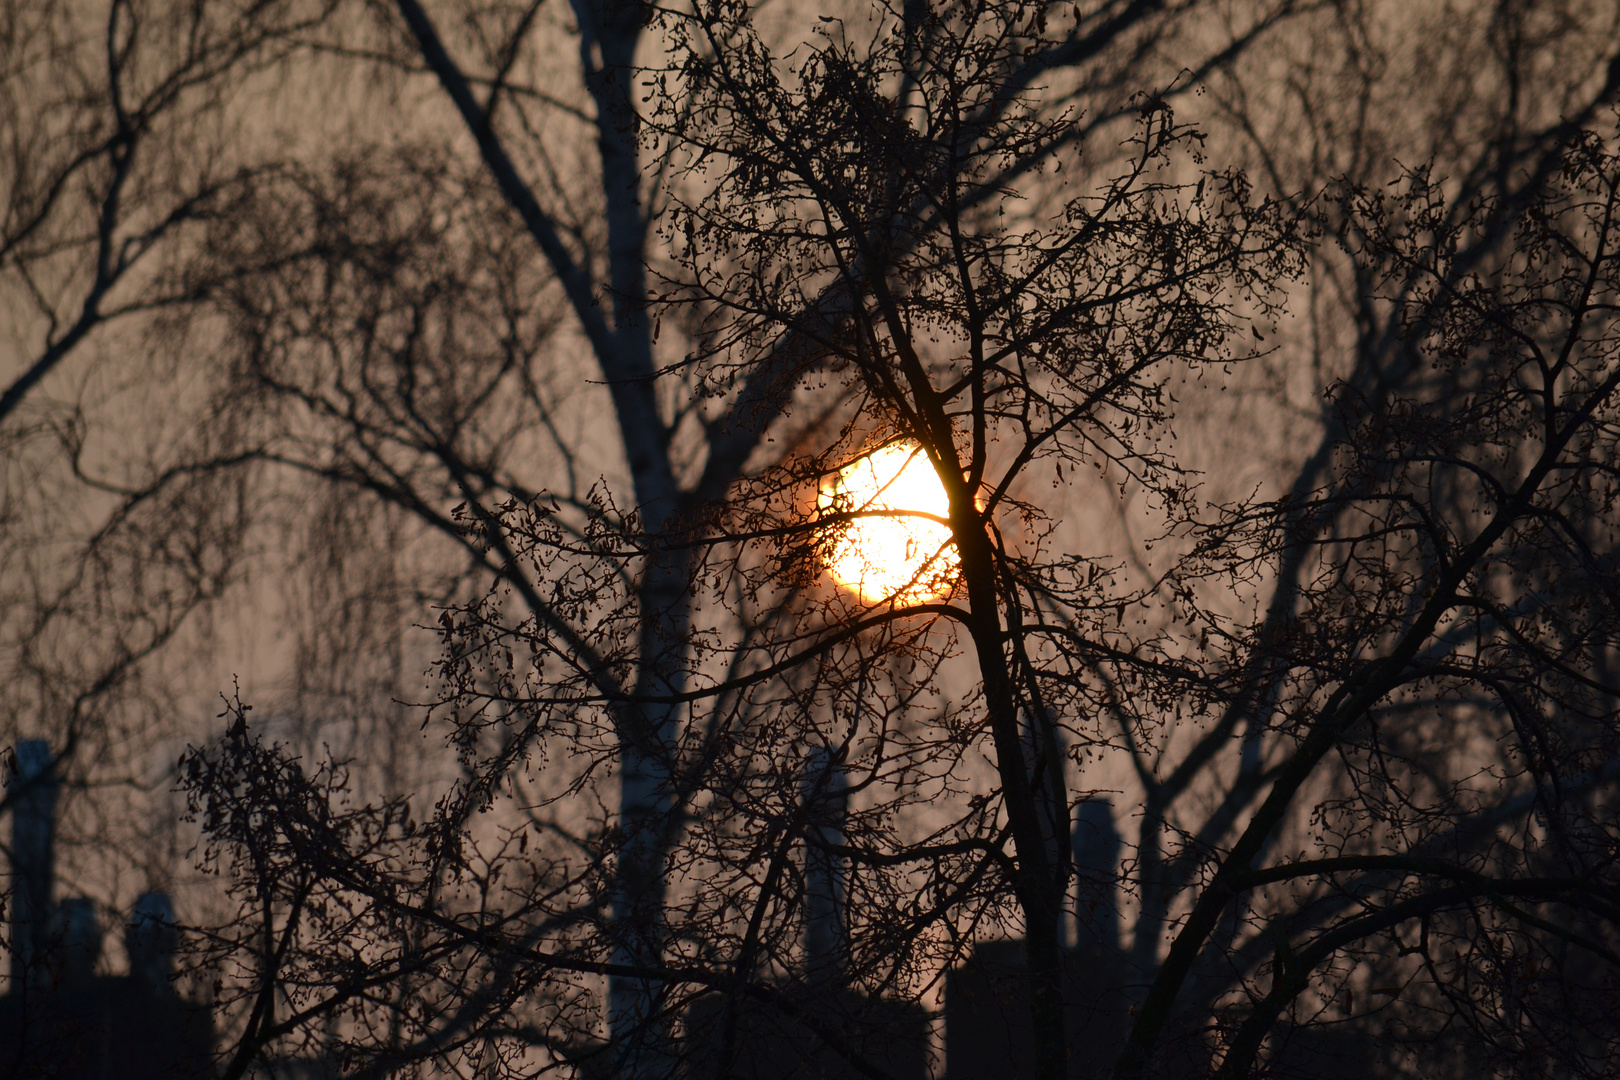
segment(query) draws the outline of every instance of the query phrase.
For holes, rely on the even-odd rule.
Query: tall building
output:
[[[928,1015],[919,1005],[865,994],[849,986],[845,860],[835,853],[843,841],[848,798],[847,781],[842,766],[826,752],[815,752],[806,763],[801,794],[807,825],[803,856],[805,923],[802,972],[770,988],[780,1004],[716,994],[696,1001],[685,1014],[684,1067],[690,1080],[851,1080],[869,1075],[856,1065],[857,1060],[894,1080],[927,1080],[929,1073]]]
[[[1073,947],[1065,951],[1063,976],[1066,1029],[1072,1080],[1090,1080],[1107,1075],[1129,1027],[1132,984],[1127,958],[1119,942],[1117,887],[1121,843],[1108,800],[1091,798],[1079,804],[1072,839],[1077,894],[1073,899]],[[945,983],[946,1080],[997,1080],[1034,1072],[1034,1035],[1026,980],[1027,964],[1023,940],[979,942],[965,962],[947,973]]]
[[[1152,973],[1138,970],[1121,944],[1118,911],[1119,869],[1122,845],[1109,801],[1089,798],[1078,805],[1072,838],[1076,891],[1073,901],[1074,946],[1064,955],[1064,996],[1070,1080],[1106,1080],[1132,1024],[1132,1007],[1146,992]],[[1027,964],[1023,940],[980,942],[965,962],[947,973],[945,986],[946,1080],[1001,1080],[1033,1073],[1033,1023],[1026,981]],[[1375,1074],[1375,1042],[1364,1028],[1341,1024],[1279,1028],[1273,1040],[1267,1073],[1278,1080],[1363,1080]],[[1164,1048],[1157,1066],[1163,1080],[1192,1080],[1210,1075],[1212,1051],[1208,1041],[1195,1032]]]

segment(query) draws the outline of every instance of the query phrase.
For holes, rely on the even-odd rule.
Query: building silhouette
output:
[[[10,892],[10,978],[0,1005],[0,1076],[24,1080],[200,1080],[213,1076],[214,1035],[209,1009],[179,997],[171,980],[178,941],[170,899],[160,892],[141,895],[125,922],[124,936],[130,971],[121,977],[97,974],[104,928],[95,902],[84,896],[55,901],[54,849],[55,809],[59,786],[49,745],[42,741],[23,741],[16,746],[16,770],[7,778],[14,802]]]
[[[215,1034],[208,1006],[182,999],[172,983],[178,934],[169,897],[156,891],[141,895],[123,923],[129,973],[117,976],[99,974],[104,915],[88,897],[55,898],[54,830],[59,781],[48,744],[27,740],[16,747],[16,769],[8,779],[13,810],[9,922],[9,981],[0,1002],[0,1078],[20,1080],[207,1080],[214,1076]],[[840,855],[848,797],[842,767],[824,752],[809,757],[801,794],[807,824],[803,854],[804,932],[802,969],[770,986],[778,1005],[716,993],[695,1000],[682,1017],[681,1071],[685,1080],[854,1080],[871,1067],[892,1080],[926,1080],[930,1075],[929,1015],[917,1004],[864,994],[849,985],[846,868]],[[1147,984],[1121,945],[1118,900],[1121,841],[1108,800],[1092,799],[1079,803],[1071,841],[1077,885],[1072,907],[1073,944],[1063,958],[1070,1080],[1105,1080],[1130,1028],[1131,1008]],[[1002,1080],[1031,1074],[1035,1063],[1023,941],[984,941],[944,977],[945,1080]],[[1374,1044],[1368,1033],[1340,1025],[1279,1030],[1267,1074],[1313,1080],[1365,1080],[1376,1073]],[[1209,1047],[1192,1041],[1160,1064],[1169,1080],[1209,1075]],[[292,1079],[338,1076],[337,1062],[319,1054],[268,1065],[271,1074]],[[612,1080],[612,1048],[596,1047],[578,1063],[585,1080]]]
[[[929,1076],[929,1016],[918,1004],[864,994],[850,986],[845,860],[835,852],[843,841],[848,799],[847,781],[843,766],[828,751],[815,751],[806,763],[800,796],[807,823],[803,857],[805,922],[802,971],[772,988],[782,1001],[779,1006],[718,994],[698,999],[685,1013],[684,1067],[688,1080],[852,1080],[868,1075],[854,1064],[858,1060],[894,1080],[926,1080]]]
[[[1074,944],[1064,956],[1064,996],[1070,1080],[1106,1080],[1133,1023],[1131,1009],[1146,991],[1152,973],[1139,971],[1120,941],[1118,898],[1122,844],[1109,800],[1096,798],[1080,802],[1071,838],[1077,891],[1073,898]],[[965,962],[947,973],[945,985],[946,1080],[993,1080],[1030,1075],[1034,1067],[1032,1018],[1025,975],[1027,967],[1023,940],[979,942]],[[1279,1028],[1265,1072],[1277,1080],[1364,1080],[1376,1074],[1376,1043],[1370,1032],[1350,1024]],[[1157,1064],[1159,1076],[1171,1080],[1209,1077],[1214,1063],[1211,1044],[1194,1032],[1164,1046]]]
[[[1074,946],[1065,950],[1063,970],[1065,1014],[1071,1080],[1092,1080],[1107,1075],[1128,1031],[1132,1001],[1130,967],[1119,941],[1117,887],[1121,842],[1108,800],[1091,798],[1080,802],[1072,835],[1073,858],[1077,885],[1073,905]],[[978,942],[967,959],[945,975],[946,1080],[994,1080],[1033,1073],[1033,1030],[1026,977],[1027,963],[1023,940]]]

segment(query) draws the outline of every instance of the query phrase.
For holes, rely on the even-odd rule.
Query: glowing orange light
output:
[[[915,443],[889,445],[846,466],[819,498],[821,509],[839,512],[883,511],[912,512],[934,516],[877,516],[856,518],[841,529],[831,543],[825,565],[835,581],[867,603],[891,600],[901,604],[929,602],[949,594],[958,574],[959,558],[948,526],[933,518],[947,518],[949,511],[947,494],[925,455]]]

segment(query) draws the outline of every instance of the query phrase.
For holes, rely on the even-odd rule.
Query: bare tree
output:
[[[562,100],[515,75],[532,59],[539,6],[496,10],[471,21],[467,44],[479,60],[458,62],[425,9],[407,1],[397,6],[405,37],[369,54],[409,71],[423,66],[435,76],[476,144],[482,167],[538,248],[584,337],[617,421],[631,510],[623,513],[644,535],[681,534],[706,515],[768,450],[762,442],[790,401],[791,379],[826,356],[813,327],[838,325],[850,300],[838,282],[768,353],[773,358],[725,396],[655,359],[659,324],[647,312],[650,221],[668,198],[668,164],[641,167],[641,141],[660,134],[656,162],[679,147],[680,131],[640,130],[635,88],[646,13],[622,6],[574,11],[586,97]],[[593,651],[590,634],[538,592],[499,524],[500,506],[509,497],[535,505],[536,489],[503,470],[492,457],[397,412],[359,415],[297,381],[256,369],[260,385],[338,421],[352,441],[335,462],[299,458],[298,466],[381,495],[447,533],[448,515],[434,494],[453,490],[478,529],[452,535],[540,621],[572,637],[597,677],[616,679],[612,765],[619,791],[613,826],[625,840],[616,853],[613,922],[621,935],[610,987],[612,1026],[624,1069],[662,1071],[669,1056],[661,1030],[658,981],[627,974],[656,966],[660,954],[673,793],[669,758],[682,732],[680,698],[690,668],[692,554],[683,548],[657,548],[633,571],[636,641],[618,669]],[[1097,112],[1075,126],[1069,138],[1118,118],[1132,77],[1185,12],[1117,4],[1065,26],[1062,33],[1029,36],[1029,51],[1006,76],[1009,96],[983,103],[983,122],[994,124],[999,110],[1020,107],[1022,90],[1042,78],[1070,78],[1077,86],[1040,104],[1057,116],[1069,103],[1096,102]],[[540,134],[558,120],[594,138],[600,189],[579,207],[555,164],[562,151]],[[556,446],[571,475],[547,492],[564,530],[581,531],[607,504],[578,480],[577,449],[564,438]],[[1203,54],[1206,67],[1241,47],[1289,11],[1286,6],[1259,14]],[[1061,148],[1056,141],[1003,168],[1015,178]],[[423,488],[416,473],[387,458],[396,450],[433,469]],[[407,350],[394,349],[390,363],[416,363]],[[540,424],[555,409],[540,402]]]
[[[193,763],[197,806],[263,923],[219,926],[212,960],[246,959],[237,1071],[286,1034],[335,1039],[377,1071],[538,1048],[642,1076],[670,1071],[684,1003],[702,992],[802,1012],[782,980],[802,974],[814,866],[847,865],[848,975],[875,992],[914,993],[990,926],[1023,930],[1034,960],[1043,1070],[1062,1068],[1054,968],[1074,788],[1119,786],[1095,762],[1128,761],[1145,808],[1124,872],[1140,1020],[1127,1068],[1175,1044],[1234,1073],[1248,1068],[1277,1016],[1365,1024],[1369,989],[1401,986],[1404,1013],[1470,1018],[1531,1063],[1592,1042],[1526,1041],[1529,1020],[1490,1025],[1484,992],[1548,1017],[1522,960],[1552,939],[1607,948],[1602,916],[1558,907],[1455,918],[1503,877],[1559,887],[1563,839],[1495,850],[1466,817],[1531,831],[1539,801],[1514,765],[1517,698],[1384,670],[1424,607],[1397,614],[1383,593],[1434,589],[1458,554],[1362,529],[1369,499],[1401,498],[1461,537],[1481,487],[1415,477],[1413,431],[1464,445],[1495,355],[1481,346],[1438,376],[1420,333],[1464,309],[1449,291],[1485,274],[1515,311],[1528,278],[1510,252],[1586,243],[1588,228],[1559,210],[1570,149],[1615,92],[1599,61],[1560,98],[1535,90],[1547,42],[1577,58],[1589,15],[1499,6],[1476,47],[1461,19],[1433,54],[1472,72],[1478,54],[1501,58],[1503,108],[1458,78],[1415,155],[1381,121],[1418,81],[1374,48],[1381,13],[1340,4],[1307,12],[1315,50],[1278,77],[1214,79],[1223,115],[1252,139],[1257,174],[1298,210],[1342,172],[1373,188],[1401,161],[1450,154],[1393,201],[1335,197],[1312,266],[1311,314],[1342,303],[1342,338],[1299,345],[1258,308],[1221,309],[1213,282],[1257,253],[1162,272],[1136,311],[1119,303],[1119,274],[1186,258],[1177,215],[1233,189],[1197,179],[1196,141],[1156,122],[1296,12],[1285,4],[1230,27],[1199,5],[1106,4],[1095,11],[884,9],[867,45],[861,9],[800,60],[780,61],[740,9],[673,17],[653,34],[636,6],[425,8],[407,0],[350,23],[292,11],[242,69],[289,56],[387,78],[421,128],[406,145],[332,153],[272,143],[280,162],[243,171],[157,240],[205,236],[172,276],[122,277],[133,315],[192,304],[224,319],[206,437],[115,494],[149,519],[102,568],[114,608],[83,609],[119,634],[115,673],[151,669],[156,647],[129,646],[153,596],[124,590],[129,573],[172,555],[186,588],[154,588],[179,619],[222,591],[253,514],[219,517],[220,497],[314,501],[309,554],[329,560],[301,680],[349,688],[381,739],[408,717],[394,697],[414,664],[398,633],[424,605],[491,593],[445,627],[463,778],[435,812],[391,797],[403,782],[361,780],[376,759],[307,775],[239,730]],[[1111,384],[1062,430],[1104,433],[1066,452],[1021,462],[988,434],[1016,418],[980,402],[984,448],[939,425],[903,354],[940,379],[972,324],[964,297],[1074,288],[995,262],[1075,231],[1114,243],[1055,258],[1046,271],[1110,281],[1118,333],[1173,322],[1151,364]],[[860,509],[836,502],[839,467],[909,438],[956,493],[957,556],[932,568],[968,617],[955,637],[908,614],[872,628],[816,575]],[[1236,465],[1209,479],[1226,511],[1212,522],[1187,473],[1197,388],[1167,374],[1255,314],[1259,356],[1224,382],[1286,412],[1298,368],[1339,389],[1290,414],[1310,451],[1284,457],[1263,505]],[[1563,761],[1583,843],[1602,845],[1597,799],[1613,779],[1602,751],[1607,656],[1590,635],[1565,668],[1598,686],[1543,695],[1596,717]],[[1352,911],[1417,912],[1442,934],[1477,934],[1482,949],[1437,953],[1425,984]],[[1153,548],[1080,547],[1068,519],[1115,484],[1154,505],[1123,524],[1158,532]],[[1420,868],[1333,863],[1331,876],[1284,875],[1280,856],[1333,820],[1324,859],[1432,858]],[[828,755],[852,786],[850,819],[836,837],[805,808]],[[1401,686],[1355,714],[1331,712],[1333,687],[1373,678]],[[1531,619],[1559,619],[1602,559],[1563,575]],[[1009,342],[1080,333],[1039,321],[1051,308],[1018,309]],[[982,716],[991,716],[992,795],[971,789]],[[239,76],[226,64],[199,76],[203,116]],[[1572,521],[1602,553],[1602,505],[1575,499]],[[1055,223],[1058,208],[1114,193],[1114,210]],[[967,272],[929,246],[949,226],[962,232]],[[1284,798],[1279,782],[1325,744],[1332,755]],[[87,461],[72,425],[28,432]],[[424,76],[454,109],[448,117],[408,99]],[[89,663],[31,660],[42,686]],[[1115,147],[1154,88],[1146,135]],[[558,46],[578,56],[579,86],[559,80]],[[1102,460],[1102,483],[1077,488],[1075,465]],[[1298,104],[1255,105],[1275,85],[1298,89]],[[1049,405],[1050,391],[1026,379],[1006,390]],[[381,787],[387,796],[340,811],[332,801]],[[1387,800],[1432,794],[1410,821]],[[824,238],[793,226],[819,219],[847,223]],[[58,620],[79,592],[34,604]],[[1249,839],[1269,799],[1278,827]],[[1430,637],[1457,651],[1449,614]],[[135,8],[114,5],[112,41]]]
[[[767,378],[725,415],[694,409],[701,387],[683,387],[672,407],[644,380],[658,328],[642,314],[648,226],[662,199],[659,166],[644,172],[628,75],[646,41],[642,16],[620,7],[554,20],[537,5],[485,10],[451,24],[474,59],[456,63],[424,12],[413,6],[341,17],[328,5],[188,6],[116,3],[102,11],[71,4],[31,10],[17,25],[8,89],[17,106],[7,254],[17,292],[37,304],[40,342],[6,386],[9,559],[11,650],[40,693],[12,704],[18,725],[51,734],[76,782],[142,784],[148,771],[122,753],[81,753],[81,735],[115,745],[122,730],[183,707],[194,665],[163,658],[177,639],[192,656],[217,648],[194,616],[261,572],[243,552],[294,545],[317,613],[296,674],[300,691],[344,686],[375,661],[363,643],[387,647],[389,678],[352,687],[359,699],[396,694],[412,664],[397,635],[415,612],[493,574],[523,587],[501,551],[452,527],[449,509],[462,502],[493,522],[495,507],[546,489],[586,516],[595,473],[630,471],[642,520],[714,501],[751,463],[778,400]],[[427,134],[398,155],[336,154],[305,130],[292,137],[245,86],[298,96],[292,85],[339,71],[385,72],[398,88],[427,73],[443,88],[479,151],[474,168],[457,171],[447,142]],[[1063,100],[1097,102],[1093,124],[1104,124],[1196,5],[1113,5],[1082,21],[1027,60],[1025,79],[1057,74],[1073,83]],[[578,430],[578,377],[539,367],[554,318],[542,314],[550,288],[565,298],[624,424],[622,446],[602,452]],[[655,843],[642,865],[623,863],[621,909],[657,921],[662,877]],[[669,567],[648,579],[647,656],[664,657],[683,617],[658,599],[680,572]],[[637,779],[635,739],[626,739],[631,814],[657,818],[656,780]],[[621,979],[616,990],[626,1030],[641,1030],[649,986]],[[1279,18],[1285,4],[1203,53],[1205,68]],[[580,86],[554,94],[558,41],[578,51]],[[470,301],[503,329],[434,321]],[[291,290],[314,268],[330,269],[331,297]],[[583,148],[600,158],[580,184],[559,162]],[[389,549],[358,574],[344,547]],[[538,263],[512,244],[514,221],[540,246]],[[125,391],[109,403],[90,393],[92,373]],[[71,516],[102,499],[113,508],[87,527]],[[64,563],[42,557],[70,533],[79,545]],[[409,185],[422,199],[389,206],[388,185]],[[513,464],[528,453],[549,462],[536,476]],[[405,260],[419,276],[389,279],[393,260]],[[105,658],[87,655],[97,632],[109,640]],[[442,334],[429,350],[415,333],[431,325]],[[397,566],[392,553],[428,538]],[[304,693],[299,713],[323,708]]]
[[[86,824],[76,835],[120,837],[75,867],[119,849],[143,855],[142,872],[162,878],[179,852],[126,841],[145,830],[146,815],[128,820],[152,781],[151,742],[176,733],[162,718],[180,695],[163,659],[175,642],[193,640],[198,618],[234,583],[257,508],[245,454],[217,429],[171,424],[196,369],[164,349],[199,299],[176,265],[210,223],[228,215],[264,173],[264,158],[225,144],[222,133],[238,115],[221,90],[266,81],[328,13],[321,4],[178,5],[119,2],[91,9],[71,2],[17,5],[5,13],[0,65],[5,163],[0,169],[0,285],[6,317],[0,393],[0,638],[4,643],[4,723],[8,738],[47,734],[72,796],[67,809]],[[129,861],[118,857],[96,888],[115,892],[112,876]]]
[[[447,620],[445,678],[469,780],[440,804],[426,829],[428,856],[363,886],[346,870],[316,880],[292,868],[370,859],[343,840],[317,860],[295,841],[327,796],[277,755],[226,747],[194,757],[196,806],[265,899],[257,963],[266,1003],[283,958],[319,968],[330,951],[360,946],[299,927],[312,897],[353,893],[366,911],[385,901],[405,928],[427,922],[447,964],[502,954],[501,977],[531,987],[569,972],[600,973],[645,995],[634,1022],[613,1010],[614,1071],[673,1068],[665,1018],[696,990],[724,989],[788,1004],[769,978],[796,960],[803,892],[789,867],[806,834],[800,794],[807,747],[841,764],[876,802],[855,817],[837,851],[852,862],[855,972],[873,988],[909,988],[916,972],[955,949],[935,928],[967,926],[1014,897],[1029,938],[1041,1074],[1065,1072],[1059,957],[1069,811],[1058,731],[1085,693],[1064,638],[1042,613],[1112,612],[1089,561],[1039,555],[1040,507],[1014,494],[1031,470],[1109,464],[1139,476],[1175,507],[1186,503],[1184,478],[1150,441],[1169,415],[1163,368],[1233,360],[1225,344],[1240,303],[1265,308],[1294,251],[1284,217],[1230,174],[1180,186],[1164,173],[1177,153],[1196,154],[1196,136],[1175,126],[1163,98],[1143,98],[1139,131],[1117,178],[1065,200],[1046,228],[1008,227],[1000,219],[1021,177],[1040,192],[1042,157],[1079,140],[1081,119],[1036,108],[1025,60],[1068,39],[1044,29],[1042,9],[1012,5],[975,12],[885,13],[899,33],[859,53],[839,34],[792,69],[793,90],[742,14],[704,10],[674,22],[677,91],[656,101],[652,125],[696,161],[727,163],[701,200],[679,202],[669,226],[685,264],[662,300],[697,345],[668,375],[723,403],[707,430],[748,422],[748,439],[791,433],[797,453],[756,479],[686,500],[678,516],[623,511],[601,490],[579,526],[548,496],[509,508],[498,521],[475,504],[460,513],[467,536],[513,567],[486,600]],[[928,570],[966,603],[911,604],[906,589],[853,606],[815,584],[816,555],[844,525],[879,512],[834,502],[825,514],[805,513],[826,475],[869,453],[875,442],[917,446],[946,487],[954,560]],[[473,827],[478,810],[536,804],[534,765],[562,753],[572,762],[546,804],[589,793],[615,772],[626,792],[572,859],[551,844],[528,856],[528,822],[488,837]],[[499,1029],[510,1000],[497,983],[477,998],[476,1027],[451,997],[418,1021],[421,1053]],[[918,726],[914,715],[963,641],[983,688],[950,708],[952,724]],[[972,799],[951,776],[982,743],[996,765],[992,797]],[[963,799],[962,813],[915,842],[904,812],[930,798]],[[358,984],[311,986],[287,1022],[356,1004]],[[565,1009],[552,1048],[565,1055],[589,1025]],[[504,876],[509,903],[491,912],[482,897]],[[795,390],[806,376],[836,383],[824,396]],[[248,796],[286,785],[284,809]],[[921,872],[946,894],[917,894],[908,882]],[[1003,533],[1016,524],[1028,550],[1010,555]],[[657,390],[651,370],[618,394]],[[672,906],[666,889],[704,885]],[[890,82],[904,88],[897,109],[881,93]],[[430,963],[401,944],[386,952]],[[392,810],[365,811],[385,827]]]
[[[1255,169],[1279,191],[1378,188],[1400,176],[1395,161],[1424,162],[1424,185],[1447,192],[1444,229],[1429,241],[1456,243],[1452,272],[1500,274],[1524,236],[1512,226],[1566,163],[1565,154],[1582,125],[1602,123],[1619,85],[1610,41],[1598,27],[1603,14],[1557,5],[1474,8],[1334,8],[1302,20],[1212,82],[1220,120],[1243,139]],[[1301,321],[1235,388],[1249,391],[1220,413],[1227,431],[1290,429],[1293,440],[1274,443],[1283,453],[1228,435],[1216,453],[1276,459],[1270,472],[1226,470],[1225,493],[1238,497],[1257,480],[1307,506],[1307,493],[1337,488],[1336,470],[1360,420],[1384,412],[1398,431],[1417,406],[1437,420],[1473,400],[1473,384],[1437,374],[1411,343],[1414,294],[1426,280],[1400,269],[1390,243],[1345,247],[1335,240],[1362,227],[1337,196],[1311,263],[1309,292],[1297,297]],[[1477,1057],[1484,1039],[1455,1037],[1459,1019],[1402,965],[1403,945],[1366,951],[1339,969],[1341,996],[1313,991],[1290,1011],[1292,1031],[1315,1020],[1330,1034],[1355,1029],[1343,1069],[1369,1068],[1375,1055],[1398,1072],[1418,1059],[1429,1074],[1451,1065],[1460,1076],[1511,1056],[1499,1051]],[[1170,895],[1200,862],[1173,854],[1180,837],[1196,839],[1193,851],[1233,823],[1264,789],[1259,766],[1264,735],[1249,726],[1234,783],[1210,770],[1223,756],[1201,742],[1184,761],[1200,768],[1138,766],[1149,796],[1138,853],[1143,877],[1165,880],[1151,868],[1165,865]],[[1458,775],[1472,767],[1512,773],[1509,758],[1495,762],[1484,743],[1470,743],[1476,757],[1459,756],[1452,722],[1412,726],[1406,752],[1431,755],[1416,767],[1434,777]],[[1282,557],[1265,589],[1272,634],[1284,634],[1299,616],[1314,564],[1306,546]],[[1476,825],[1454,824],[1460,844],[1483,844],[1487,820],[1515,830],[1531,827],[1532,800],[1511,784],[1479,796]],[[1222,959],[1184,1010],[1190,1024],[1225,1023],[1219,999],[1231,990],[1230,962]],[[1461,521],[1474,495],[1458,484],[1426,495]],[[1273,943],[1255,936],[1235,969],[1249,970],[1270,955]],[[1460,228],[1480,198],[1494,206],[1496,227]],[[1164,931],[1138,927],[1137,950],[1144,970]],[[1288,685],[1256,672],[1259,701],[1276,701]],[[1316,830],[1279,830],[1267,845],[1307,844]],[[1214,813],[1193,804],[1212,779],[1224,793]],[[1295,919],[1319,918],[1327,908],[1303,903]],[[1583,783],[1602,789],[1613,777],[1583,771]],[[1349,528],[1330,515],[1306,528]],[[1441,704],[1403,705],[1413,719]],[[1332,781],[1351,799],[1349,774]],[[1289,1069],[1285,1046],[1271,1067]],[[1233,735],[1249,721],[1231,715]],[[1343,411],[1346,394],[1356,399],[1353,414]]]

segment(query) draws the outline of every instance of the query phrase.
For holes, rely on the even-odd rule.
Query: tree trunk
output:
[[[1035,1042],[1035,1080],[1064,1080],[1068,1068],[1062,987],[1061,897],[1063,889],[1051,860],[1052,838],[1043,834],[1037,796],[1018,721],[1018,706],[1003,642],[992,552],[970,495],[958,481],[952,494],[953,525],[969,595],[970,629],[982,678],[1004,802],[1015,845],[1016,877],[1014,887],[1024,915],[1030,998]]]

